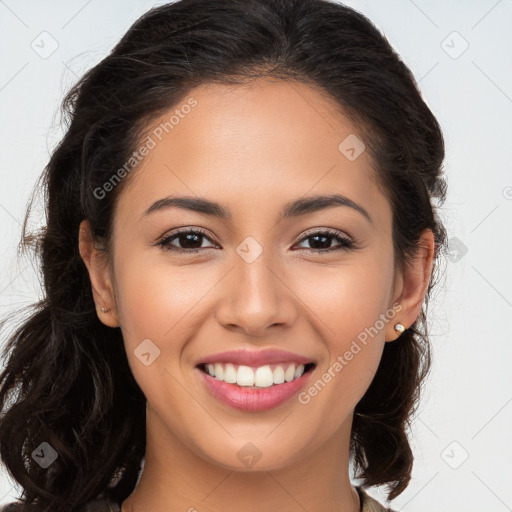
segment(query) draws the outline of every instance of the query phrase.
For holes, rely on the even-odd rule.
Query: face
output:
[[[289,465],[350,432],[353,410],[369,386],[377,368],[385,342],[397,338],[392,326],[412,313],[397,307],[405,283],[394,267],[391,206],[375,182],[369,151],[358,152],[356,128],[319,91],[299,83],[260,81],[252,86],[203,85],[192,90],[182,103],[193,97],[194,108],[182,108],[171,129],[157,131],[180,105],[155,122],[148,131],[155,144],[131,176],[117,201],[114,220],[112,266],[108,268],[113,313],[122,331],[130,367],[147,400],[148,427],[153,434],[173,441],[204,460],[239,471],[247,470],[243,450],[259,454],[258,469],[271,470]],[[219,204],[225,216],[212,207],[196,210],[156,201],[181,196]],[[312,203],[307,208],[289,207],[299,199],[303,206],[314,197],[335,195],[345,198],[337,202]],[[217,355],[229,351],[265,352],[261,360]],[[210,370],[231,379],[233,369],[240,386],[205,375]],[[261,367],[271,367],[256,371],[256,389],[249,387],[252,373],[238,366]],[[298,379],[301,361],[308,371]],[[283,380],[280,365],[287,376],[283,384],[268,385]],[[198,367],[207,360],[216,367]],[[298,374],[288,369],[294,363]]]

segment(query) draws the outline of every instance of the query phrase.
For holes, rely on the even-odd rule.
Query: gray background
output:
[[[512,101],[512,0],[449,1],[427,0],[350,1],[346,3],[367,15],[381,29],[415,74],[425,99],[442,125],[448,151],[445,163],[450,195],[440,214],[448,226],[451,249],[445,275],[432,307],[432,340],[434,347],[434,366],[411,434],[416,461],[412,480],[407,490],[391,505],[397,510],[424,512],[512,510],[511,464],[512,388],[510,384],[512,346],[509,329],[512,309],[512,247],[511,238],[512,202],[511,139]],[[109,0],[28,1],[0,0],[0,173],[0,249],[2,256],[0,311],[2,316],[41,297],[41,289],[32,260],[15,258],[26,201],[60,136],[58,108],[65,91],[88,69],[105,56],[138,16],[157,3],[149,1]],[[14,484],[2,468],[0,478],[0,503],[8,502],[18,494]],[[34,223],[44,219],[35,209]],[[373,489],[372,494],[382,499],[381,489]]]

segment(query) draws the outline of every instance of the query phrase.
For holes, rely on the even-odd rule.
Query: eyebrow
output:
[[[281,218],[287,218],[294,217],[323,210],[329,208],[340,206],[349,207],[363,215],[369,222],[373,224],[373,220],[367,211],[361,206],[352,200],[340,194],[334,194],[330,195],[318,195],[301,198],[286,204],[280,214]],[[232,214],[229,208],[225,207],[218,203],[200,197],[186,196],[170,196],[155,201],[141,216],[141,218],[145,217],[159,211],[174,207],[216,217],[223,219],[232,219]]]

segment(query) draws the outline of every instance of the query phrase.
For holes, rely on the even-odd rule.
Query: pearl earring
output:
[[[399,334],[401,334],[405,331],[405,327],[400,323],[399,323],[395,325],[394,328]]]
[[[108,311],[109,311],[109,309],[104,307],[101,307],[101,311],[104,313]]]

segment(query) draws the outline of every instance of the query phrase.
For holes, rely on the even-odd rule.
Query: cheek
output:
[[[126,354],[133,376],[150,404],[169,404],[169,397],[173,397],[173,406],[180,410],[187,407],[187,396],[175,378],[177,365],[180,363],[182,351],[188,337],[192,335],[194,330],[191,324],[195,311],[201,306],[200,297],[207,292],[200,287],[190,285],[197,279],[191,272],[177,272],[165,266],[134,258],[125,258],[122,264],[122,269],[116,273],[119,312]]]
[[[345,263],[330,267],[322,265],[314,266],[309,263],[305,279],[296,279],[294,289],[324,326],[325,338],[329,340],[329,348],[344,351],[345,345],[366,329],[371,328],[388,308],[394,282],[392,258],[382,257],[378,254],[368,252],[352,258]],[[381,323],[377,325],[384,334]],[[332,352],[333,357],[338,354]]]
[[[166,403],[169,396],[175,396],[178,401],[183,394],[178,384],[172,377],[179,374],[183,363],[187,364],[185,351],[189,341],[202,329],[205,320],[211,312],[208,297],[222,279],[226,269],[207,265],[179,264],[151,251],[132,251],[116,263],[116,300],[118,307],[126,353],[134,377],[148,399],[156,403]],[[146,366],[140,356],[149,350],[151,363]]]
[[[378,367],[384,346],[386,325],[394,318],[394,311],[389,309],[389,301],[392,292],[393,280],[392,259],[370,254],[353,261],[350,265],[328,269],[319,267],[300,293],[307,298],[305,302],[312,305],[314,316],[322,321],[316,323],[325,342],[329,357],[318,369],[317,379],[303,397],[302,403],[323,409],[329,409],[334,426],[357,404],[368,388]]]
[[[200,308],[200,298],[213,286],[215,277],[208,271],[199,272],[193,265],[177,267],[166,262],[164,257],[149,254],[138,254],[134,253],[122,259],[116,266],[116,292],[119,298],[117,302],[123,330],[131,337],[153,338],[160,341],[172,335],[173,330],[178,328],[187,321],[186,315],[195,308]]]

